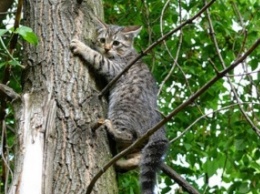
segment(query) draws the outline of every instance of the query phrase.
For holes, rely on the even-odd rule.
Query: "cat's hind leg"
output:
[[[102,125],[105,125],[106,129],[110,135],[112,135],[114,139],[117,143],[118,150],[122,150],[128,147],[135,139],[134,134],[131,133],[131,131],[119,129],[117,129],[115,125],[113,125],[112,121],[108,119],[99,119],[94,125],[92,129],[92,130],[96,130],[98,128]],[[119,160],[115,163],[115,168],[116,166],[117,171],[124,172],[137,168],[139,166],[141,158],[141,154],[140,150],[135,150],[135,152],[127,155],[126,157]]]
[[[114,138],[117,143],[117,146],[119,150],[123,150],[133,143],[136,138],[135,137],[133,133],[129,130],[125,129],[126,130],[119,129],[118,130],[114,124],[108,119],[107,118],[104,122],[104,126],[105,125],[107,130]],[[119,160],[115,163],[115,166],[117,170],[121,172],[125,172],[136,168],[139,166],[141,158],[141,154],[140,150],[135,150],[133,154],[133,152],[127,155],[126,157]]]
[[[130,144],[134,141],[135,137],[134,139],[134,134],[132,134],[129,130],[125,129],[126,130],[121,129],[117,129],[109,119],[105,119],[104,121],[104,125],[105,125],[107,130],[113,137],[117,143],[122,144]]]
[[[111,120],[107,119],[98,119],[98,121],[91,127],[92,131],[96,131],[100,126],[104,125],[109,134],[113,136],[114,140],[120,144],[129,144],[129,145],[133,142],[135,138],[133,133],[132,133],[128,130],[127,129],[123,130],[122,129],[118,129],[113,125]]]
[[[91,130],[94,132],[100,127],[103,125],[104,125],[104,121],[106,120],[103,119],[98,119],[98,121],[91,126]]]
[[[139,151],[140,152],[133,153],[126,156],[126,158],[123,158],[117,161],[115,165],[117,171],[122,172],[126,172],[133,169],[137,168],[139,166],[141,158],[141,152]]]

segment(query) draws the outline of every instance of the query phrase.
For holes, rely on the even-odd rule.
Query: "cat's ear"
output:
[[[125,35],[131,35],[132,37],[136,37],[138,35],[142,28],[142,26],[126,26],[128,27],[124,27],[122,31]]]
[[[97,27],[97,29],[104,28],[102,29],[107,29],[108,28],[107,24],[106,24],[98,18],[96,16],[92,16],[93,20]]]

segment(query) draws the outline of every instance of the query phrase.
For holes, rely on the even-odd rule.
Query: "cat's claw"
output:
[[[85,45],[80,41],[76,39],[73,39],[70,44],[70,48],[73,54],[79,54]]]
[[[91,130],[94,132],[96,130],[105,123],[105,120],[103,119],[98,119],[98,121],[91,126]]]

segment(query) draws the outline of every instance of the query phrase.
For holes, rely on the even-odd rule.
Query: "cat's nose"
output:
[[[111,47],[111,45],[107,44],[106,44],[104,48],[104,49],[106,53],[110,51]]]

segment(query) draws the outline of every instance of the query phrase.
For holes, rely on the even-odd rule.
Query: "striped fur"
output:
[[[116,141],[119,151],[127,147],[139,137],[146,133],[148,129],[152,128],[161,118],[157,110],[157,88],[156,83],[147,66],[142,61],[138,61],[125,73],[109,91],[109,102],[108,115],[105,124],[108,131]],[[83,59],[94,68],[96,72],[102,75],[109,81],[122,71],[129,61],[138,55],[133,47],[134,37],[138,34],[141,28],[137,26],[124,27],[113,25],[107,25],[97,20],[97,33],[94,50],[78,40],[73,40],[71,44],[71,48],[74,54],[80,55]],[[153,194],[156,177],[156,173],[160,166],[161,160],[167,149],[168,142],[166,137],[164,128],[161,128],[151,136],[148,142],[141,147],[135,150],[125,159],[117,163],[118,168],[124,168],[128,170],[140,165],[140,183],[143,194]],[[137,157],[140,152],[142,157]]]

